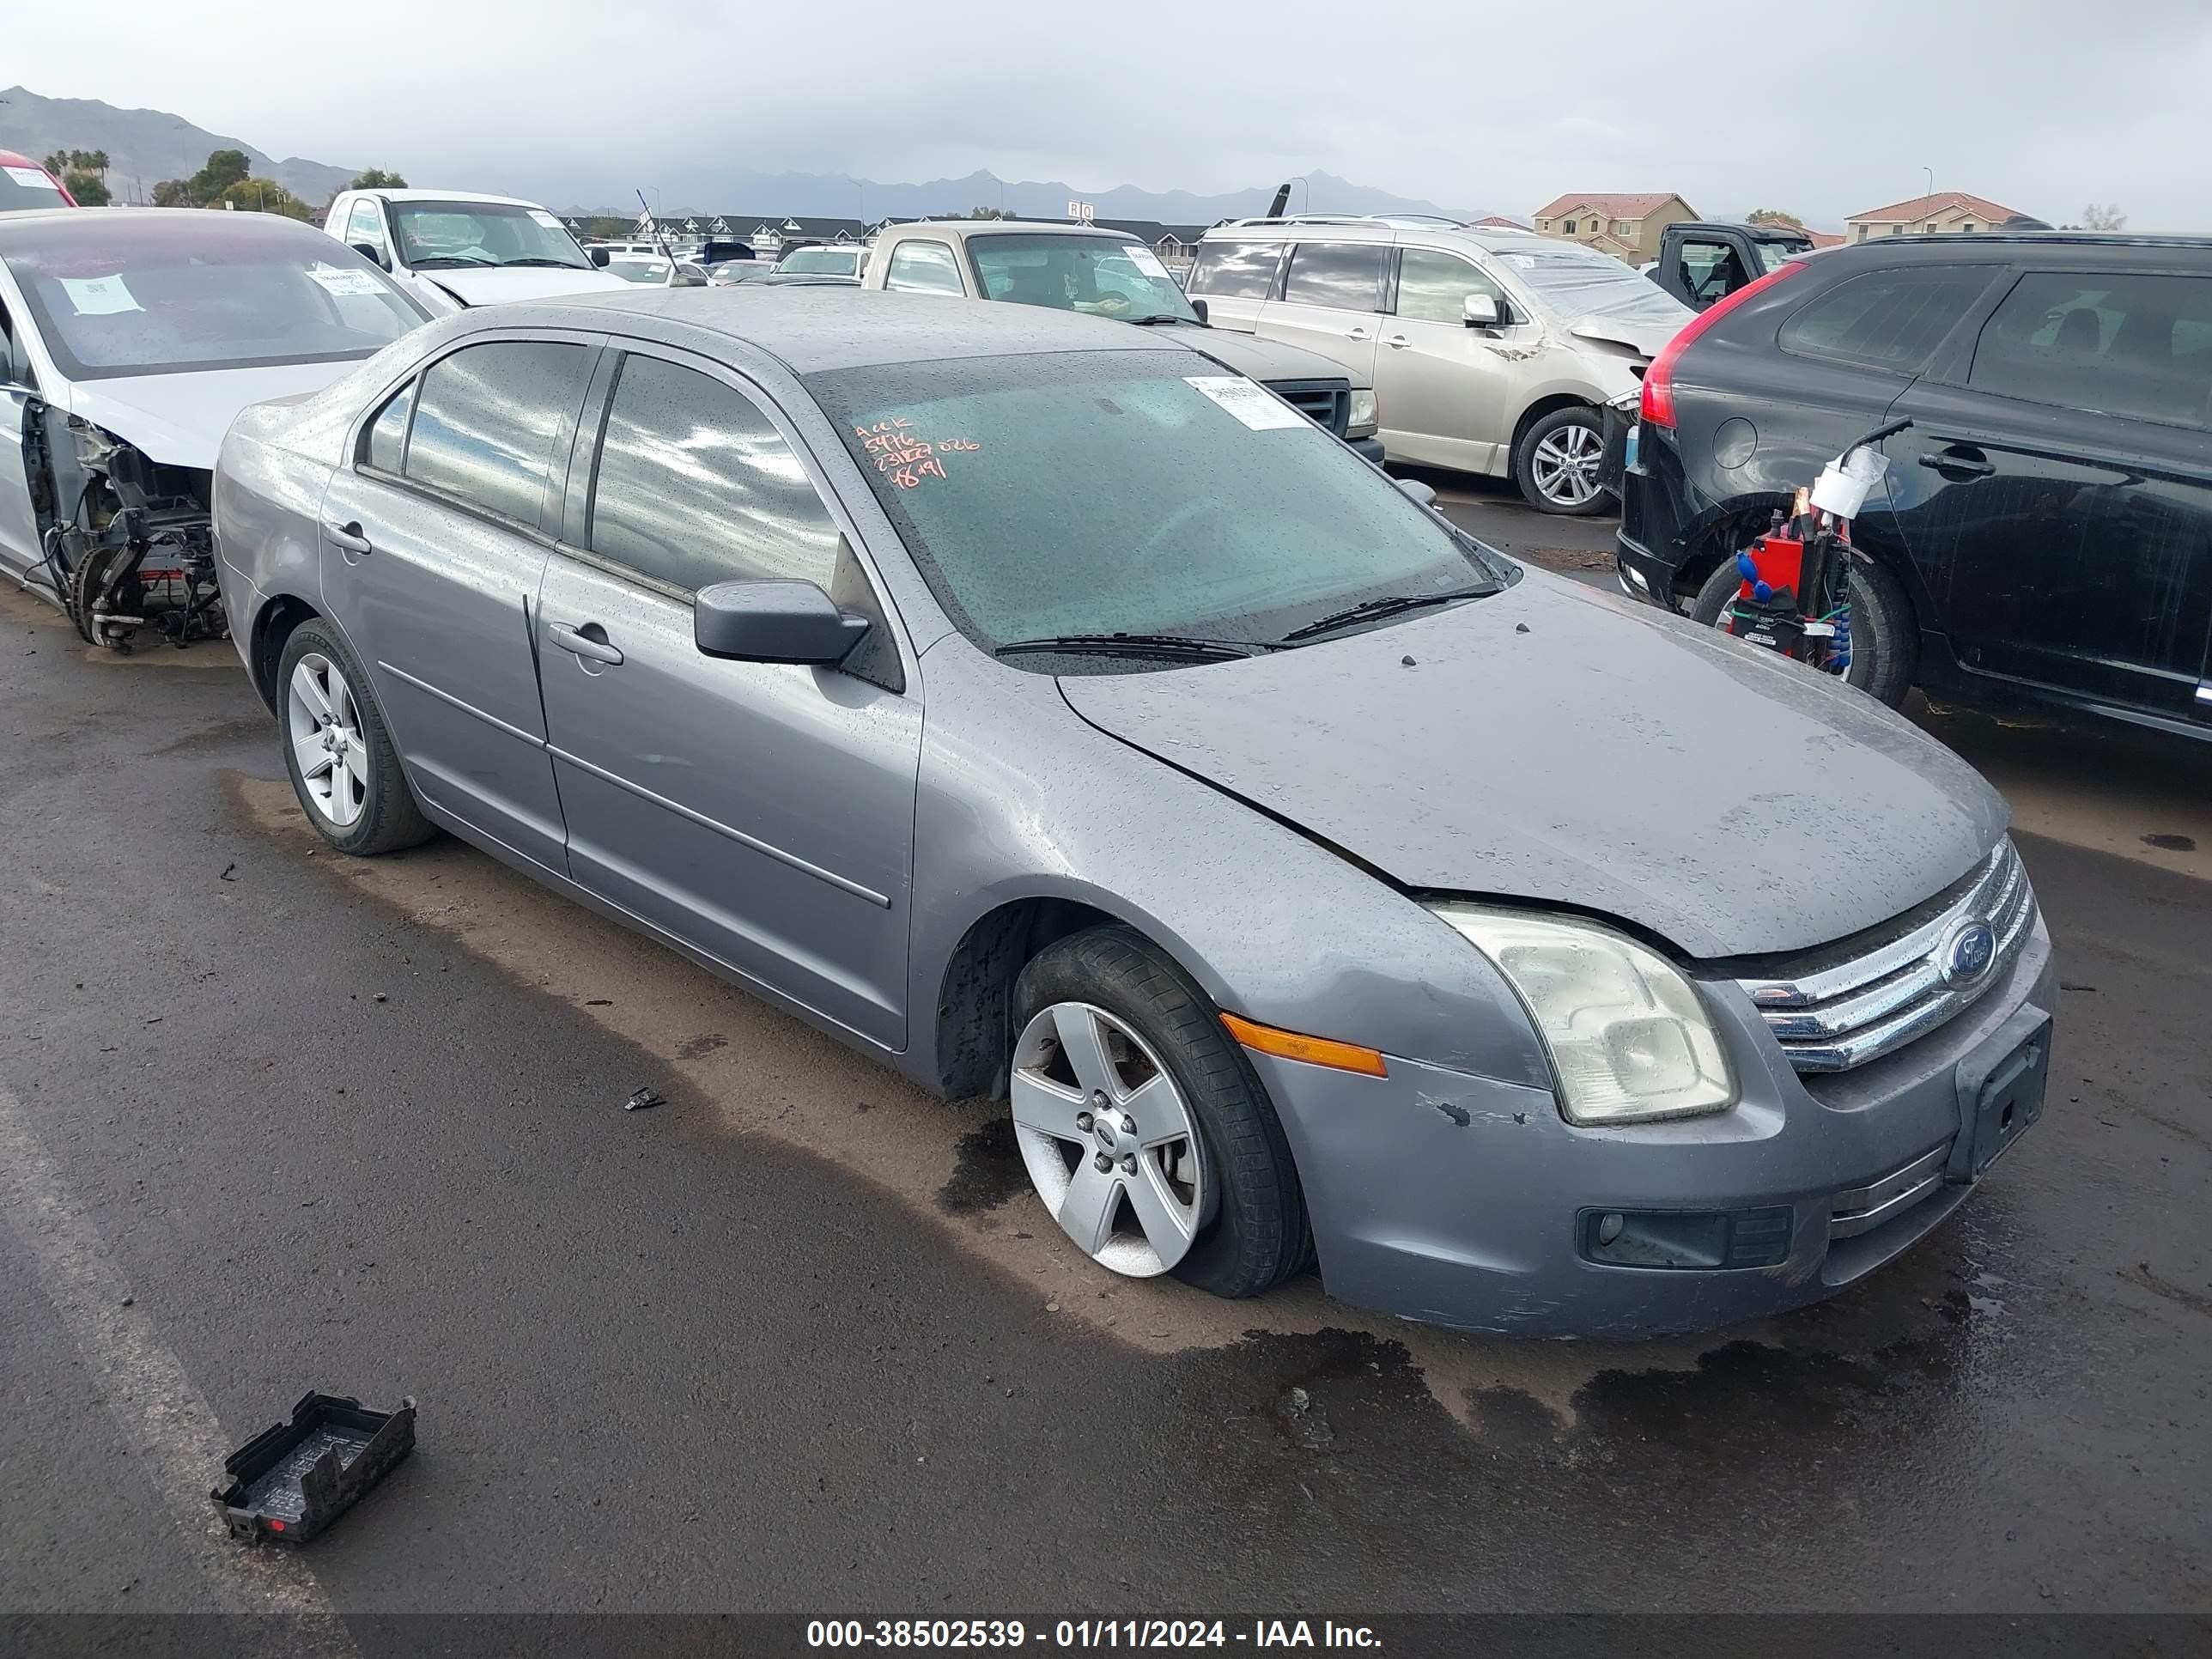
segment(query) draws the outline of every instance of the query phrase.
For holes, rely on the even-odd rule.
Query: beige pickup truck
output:
[[[1203,301],[1189,301],[1152,249],[1125,234],[1074,224],[988,220],[926,222],[886,227],[874,243],[860,280],[862,288],[1036,305],[1103,316],[1156,330],[1266,386],[1373,462],[1382,459],[1373,386],[1338,363],[1301,348],[1206,325]]]

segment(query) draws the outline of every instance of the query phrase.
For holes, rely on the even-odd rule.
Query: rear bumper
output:
[[[2049,939],[2039,921],[2007,980],[1944,1028],[1895,1054],[1821,1082],[1817,1099],[1780,1054],[1747,998],[1733,986],[1706,986],[1742,1080],[1743,1100],[1729,1111],[1699,1119],[1602,1131],[1566,1124],[1548,1092],[1391,1057],[1386,1079],[1367,1079],[1254,1055],[1297,1155],[1328,1292],[1343,1301],[1419,1322],[1504,1334],[1624,1338],[1702,1329],[1785,1311],[1830,1297],[1904,1251],[1954,1212],[1974,1191],[1940,1175],[1963,1130],[1957,1078],[2017,1039],[2005,1028],[2022,1009],[2050,1010],[2054,987]],[[1589,1259],[1591,1220],[1613,1211],[1759,1217],[1781,1257],[1767,1265],[1709,1269],[1612,1266]]]

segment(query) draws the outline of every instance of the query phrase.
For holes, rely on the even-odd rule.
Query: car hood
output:
[[[460,267],[416,271],[416,275],[442,288],[470,307],[556,297],[581,293],[623,290],[636,286],[598,268],[587,270],[526,267],[491,269]]]
[[[2000,838],[2008,817],[2004,802],[1966,763],[1870,699],[1760,650],[1596,591],[1530,572],[1509,591],[1435,615],[1254,659],[1155,672],[1062,677],[1064,698],[1090,724],[1280,818],[1410,890],[1566,905],[1621,919],[1706,959],[1801,949],[1841,938],[1908,909],[1966,875]]]
[[[355,369],[360,359],[103,379],[72,384],[68,399],[70,412],[133,446],[157,463],[212,471],[224,435],[239,412],[251,404],[318,391]]]
[[[1695,314],[1685,307],[1681,318],[1656,321],[1593,316],[1571,325],[1569,331],[1578,337],[1625,345],[1648,359],[1654,358],[1685,323]]]
[[[1249,379],[1264,383],[1275,381],[1341,380],[1361,390],[1371,386],[1369,378],[1308,349],[1232,330],[1192,325],[1147,331],[1167,333],[1219,360]]]

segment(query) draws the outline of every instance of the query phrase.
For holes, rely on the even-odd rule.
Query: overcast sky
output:
[[[987,167],[1004,178],[1220,191],[1317,169],[1446,204],[1526,213],[1568,190],[1674,190],[1709,216],[1775,205],[1835,228],[1846,213],[1921,194],[1929,179],[2058,222],[2093,201],[2118,203],[2134,229],[2212,229],[2212,0],[1756,0],[1703,6],[1609,0],[1359,0],[1062,4],[1014,0],[851,5],[709,0],[376,0],[365,6],[305,6],[294,0],[103,0],[94,9],[22,6],[8,28],[5,75],[38,93],[171,110],[279,156],[395,167],[419,183],[562,193],[556,185],[580,173],[640,178],[727,164],[915,181]]]

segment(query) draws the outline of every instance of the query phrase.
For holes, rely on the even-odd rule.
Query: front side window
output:
[[[942,605],[982,649],[1064,635],[1149,633],[1265,642],[1373,597],[1455,593],[1495,586],[1504,574],[1342,444],[1248,380],[1216,371],[1194,374],[1189,353],[1140,349],[1030,355],[827,371],[806,378]],[[1115,672],[1159,666],[1119,657],[1018,654],[1006,660],[1056,672]]]
[[[964,291],[951,247],[936,241],[914,240],[900,243],[894,251],[885,273],[884,288],[895,291],[959,295]]]
[[[1189,293],[1210,297],[1263,299],[1271,295],[1284,252],[1283,244],[1272,243],[1206,242],[1200,245],[1194,260],[1188,287]]]
[[[375,266],[324,233],[275,215],[173,212],[125,215],[88,210],[48,220],[35,241],[13,239],[3,256],[25,295],[39,334],[67,378],[76,380],[367,358],[427,319],[427,313]]]
[[[1354,311],[1378,310],[1386,247],[1378,244],[1336,243],[1299,243],[1292,251],[1283,295],[1285,302]]]
[[[2186,276],[2031,273],[2022,277],[1982,328],[1967,381],[1976,390],[2045,404],[2197,427],[2212,424],[2212,278]]]
[[[375,199],[363,198],[356,202],[350,211],[345,240],[349,243],[374,248],[389,256],[381,212]]]
[[[498,341],[462,349],[431,365],[422,378],[401,471],[410,479],[446,490],[464,500],[534,527],[541,520],[555,438],[580,404],[589,353],[581,344],[547,341]]]
[[[1401,251],[1395,313],[1403,320],[1464,325],[1464,301],[1472,295],[1485,295],[1497,302],[1500,317],[1506,315],[1506,301],[1499,287],[1468,260],[1437,250],[1407,247]]]
[[[1976,266],[1911,266],[1868,272],[1847,279],[1804,304],[1780,330],[1779,343],[1784,349],[1803,355],[1852,362],[1905,374],[1919,374],[1940,343],[1987,289],[1993,268]]]
[[[840,532],[790,445],[753,400],[706,373],[653,357],[635,354],[624,359],[607,415],[592,489],[587,540],[594,554],[688,593],[719,580],[796,578],[829,586],[836,569]]]
[[[1127,319],[1166,318],[1195,322],[1196,319],[1182,291],[1152,250],[1139,243],[1118,243],[1103,237],[1040,234],[975,236],[968,245],[985,298]]]
[[[395,234],[402,261],[413,269],[429,270],[490,266],[509,266],[591,269],[591,261],[559,220],[545,210],[517,204],[415,200],[392,203]]]

